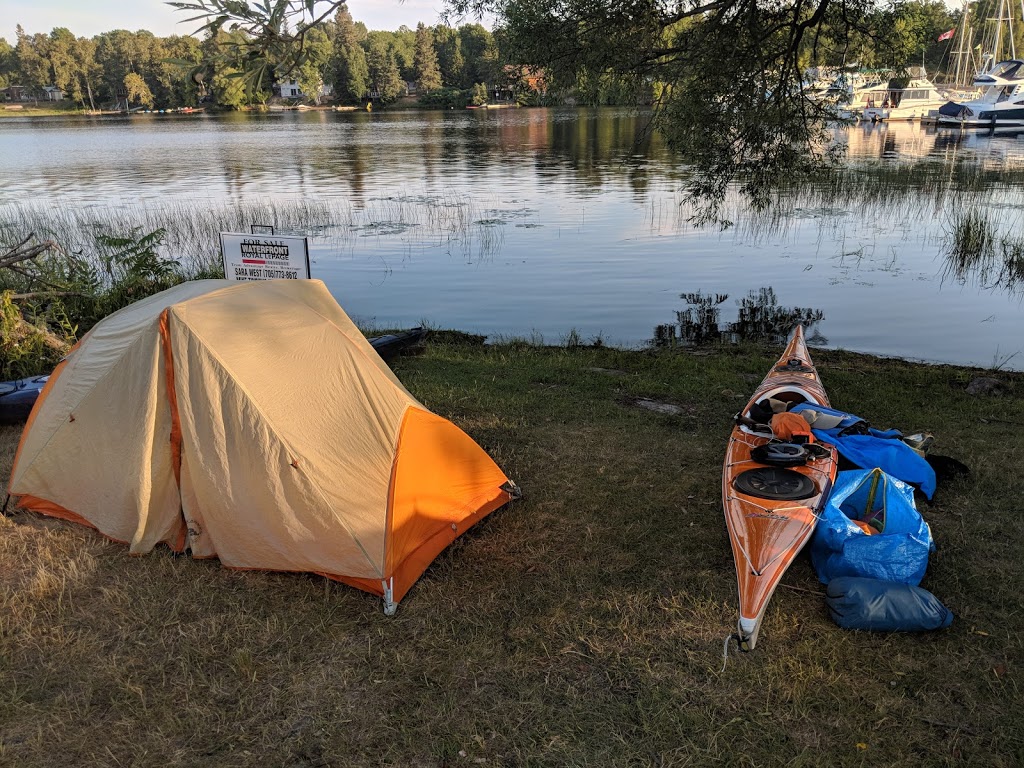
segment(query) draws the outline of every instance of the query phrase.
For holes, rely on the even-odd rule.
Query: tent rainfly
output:
[[[452,423],[428,411],[408,393],[319,280],[236,282],[210,280],[185,283],[121,309],[95,326],[57,368],[37,402],[22,435],[8,490],[21,507],[84,524],[142,554],[162,543],[197,557],[217,557],[228,567],[318,573],[381,596],[388,615],[435,557],[464,531],[519,492],[478,444]]]

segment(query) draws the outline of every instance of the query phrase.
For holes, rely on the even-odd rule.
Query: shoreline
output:
[[[226,109],[206,106],[187,108],[154,109],[150,110],[134,109],[129,111],[119,110],[103,110],[39,108],[34,106],[6,104],[0,107],[0,118],[13,117],[95,117],[99,118],[118,117],[129,117],[142,114],[151,115],[221,115],[239,113],[248,113],[259,114],[270,112],[348,112],[377,111],[386,112],[415,111],[448,112],[454,109],[450,107],[422,105],[417,103],[403,103],[399,101],[384,107],[375,105],[368,111],[365,106],[351,105],[302,105],[288,106],[277,104],[260,107],[246,107],[238,109]],[[469,105],[454,111],[473,110],[487,110],[530,108],[524,104],[504,103],[477,105]]]

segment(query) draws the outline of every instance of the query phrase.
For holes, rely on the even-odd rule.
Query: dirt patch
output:
[[[627,397],[620,401],[624,406],[646,410],[663,415],[676,416],[687,416],[692,415],[696,412],[696,408],[691,405],[678,404],[664,400],[644,397]]]

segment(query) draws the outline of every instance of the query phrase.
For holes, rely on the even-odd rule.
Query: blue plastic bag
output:
[[[840,577],[828,583],[826,601],[832,618],[839,627],[853,630],[914,632],[935,630],[947,627],[953,622],[953,614],[933,595],[920,587],[868,578]]]
[[[936,478],[935,471],[926,460],[900,439],[903,434],[898,430],[880,430],[868,427],[867,434],[842,434],[848,427],[864,420],[857,416],[834,409],[802,402],[790,410],[796,413],[811,410],[839,417],[843,420],[835,427],[828,429],[814,428],[813,433],[817,441],[834,445],[846,460],[863,469],[877,467],[894,477],[917,486],[930,501],[936,491]]]
[[[920,584],[926,570],[928,557],[934,546],[929,527],[914,505],[912,487],[876,468],[872,470],[857,470],[839,473],[814,532],[810,546],[811,559],[819,579],[826,584],[839,577],[848,576],[865,577],[914,585]]]

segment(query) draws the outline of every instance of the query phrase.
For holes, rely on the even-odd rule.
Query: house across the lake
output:
[[[13,85],[6,88],[0,89],[0,97],[7,101],[20,101],[31,100],[31,97],[26,97],[26,94],[31,90],[27,87],[22,85]]]
[[[506,78],[509,82],[527,90],[542,94],[546,93],[546,83],[544,70],[539,68],[527,65],[510,65],[504,66],[504,73]]]
[[[272,89],[275,95],[283,99],[289,99],[312,98],[318,102],[322,99],[329,98],[334,93],[332,84],[322,83],[318,94],[311,95],[304,93],[295,79],[289,79],[276,82]]]
[[[51,85],[36,89],[29,86],[19,85],[12,85],[6,88],[0,89],[0,96],[2,100],[14,102],[43,101],[62,101],[66,95],[63,90],[55,86]]]

